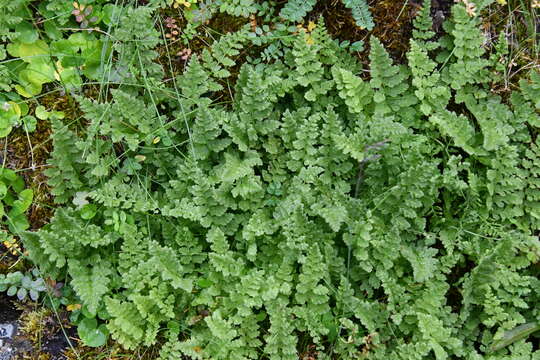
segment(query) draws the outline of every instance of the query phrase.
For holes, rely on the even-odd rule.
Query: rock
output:
[[[3,344],[3,340],[0,340],[1,344],[0,342],[0,360],[11,360],[14,354],[13,348],[11,346]]]
[[[14,335],[16,326],[12,323],[9,323],[5,324],[0,324],[0,339],[11,339],[13,336]]]
[[[15,352],[11,345],[11,341],[16,333],[16,323],[4,323],[0,325],[0,360],[11,360],[13,357]]]

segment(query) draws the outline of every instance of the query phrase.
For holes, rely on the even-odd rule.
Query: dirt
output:
[[[51,354],[51,360],[59,359],[58,360],[67,358],[64,354],[65,351],[70,348],[70,344],[67,338],[73,339],[76,335],[76,327],[72,327],[65,329],[66,333],[64,333],[61,329],[47,338],[42,345],[41,350],[42,353]],[[71,344],[75,347],[75,341],[71,340]]]
[[[352,42],[364,41],[367,50],[360,54],[360,60],[367,63],[369,36],[375,36],[380,39],[392,57],[399,62],[405,62],[405,55],[409,48],[409,40],[412,36],[413,20],[421,7],[422,0],[378,0],[369,2],[375,26],[371,32],[357,26],[349,10],[339,0],[319,1],[316,7],[310,14],[311,20],[323,15],[327,27],[331,35],[335,38]],[[450,14],[450,9],[454,2],[453,0],[432,0],[432,13],[435,32],[442,34],[442,23]]]
[[[4,293],[0,293],[0,324],[11,324],[15,326],[15,333],[11,339],[3,339],[3,345],[0,349],[0,359],[10,359],[10,355],[16,355],[26,359],[44,359],[53,360],[68,359],[64,354],[72,345],[76,347],[76,327],[66,327],[67,320],[67,316],[61,316],[62,324],[60,324],[56,315],[49,312],[44,311],[44,316],[39,315],[33,307],[23,305],[19,308],[15,306],[11,298],[7,297]],[[71,345],[67,338],[71,339]]]
[[[35,310],[27,309],[21,311],[16,308],[11,301],[0,293],[0,323],[14,325],[16,330],[11,339],[4,339],[3,345],[0,349],[0,359],[11,359],[13,355],[15,358],[34,359],[62,360],[67,359],[65,352],[77,344],[75,327],[63,327],[58,323],[56,315],[50,314],[41,317],[38,313],[31,314]],[[33,322],[36,318],[40,320],[37,324]],[[67,338],[71,339],[71,345]]]
[[[7,323],[15,321],[20,317],[21,311],[17,310],[9,297],[5,295],[5,293],[0,292],[0,323]]]

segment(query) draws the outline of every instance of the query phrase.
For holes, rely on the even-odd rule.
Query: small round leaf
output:
[[[94,318],[85,318],[79,323],[77,331],[79,336],[86,346],[95,347],[99,347],[105,345],[108,337],[108,331],[105,325],[97,325],[97,320]]]

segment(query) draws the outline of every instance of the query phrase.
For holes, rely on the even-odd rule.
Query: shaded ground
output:
[[[313,18],[323,15],[327,28],[334,38],[353,42],[363,40],[368,50],[369,36],[375,36],[379,38],[394,59],[400,62],[404,62],[406,53],[409,48],[409,40],[412,36],[413,20],[421,6],[422,0],[373,0],[369,2],[375,25],[374,29],[370,32],[357,26],[349,11],[340,0],[320,1],[310,15]],[[454,0],[432,0],[432,13],[434,25],[434,29],[438,34],[442,33],[442,22],[450,15],[450,8],[454,4]],[[367,50],[359,55],[362,62],[367,62]]]
[[[13,304],[10,298],[5,295],[4,293],[0,293],[0,323],[6,323],[10,322],[15,321],[20,317],[21,311],[17,310]]]
[[[48,310],[31,306],[21,305],[15,306],[12,300],[0,292],[0,324],[8,324],[14,327],[15,331],[10,338],[1,339],[0,350],[0,360],[23,359],[37,359],[57,360],[69,358],[64,354],[70,347],[69,337],[72,344],[76,344],[76,328],[72,326],[67,328],[67,316],[61,313],[57,316]]]

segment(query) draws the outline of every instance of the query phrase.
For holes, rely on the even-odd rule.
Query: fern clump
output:
[[[77,97],[86,122],[77,133],[55,120],[50,179],[62,206],[48,226],[22,235],[30,256],[49,277],[68,280],[89,311],[108,310],[110,335],[126,348],[162,343],[161,359],[297,359],[299,348],[308,341],[322,358],[423,359],[481,359],[491,343],[518,325],[538,318],[538,233],[539,168],[537,96],[539,75],[533,75],[505,100],[489,92],[489,74],[498,70],[483,49],[469,49],[480,42],[477,20],[461,4],[455,4],[447,38],[433,41],[427,15],[423,10],[404,66],[395,65],[378,39],[371,39],[369,80],[359,76],[362,66],[330,38],[322,22],[308,31],[298,31],[278,45],[283,54],[268,63],[250,60],[239,66],[229,102],[218,102],[244,47],[257,42],[247,27],[219,38],[167,86],[163,85],[153,46],[158,42],[152,30],[140,29],[143,16],[150,22],[151,14],[144,6],[132,11],[133,21],[120,24],[116,52],[132,49],[140,58],[115,57],[132,74],[131,82],[119,85],[100,101]],[[530,341],[523,340],[486,358],[536,358],[539,354]],[[80,210],[81,192],[88,203]]]

